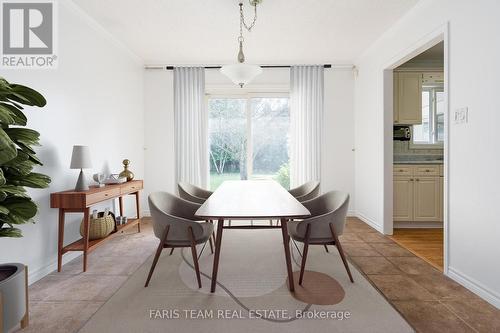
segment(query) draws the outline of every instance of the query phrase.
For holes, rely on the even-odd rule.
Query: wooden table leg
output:
[[[141,231],[140,224],[140,201],[139,192],[137,192],[135,193],[136,203],[136,211],[138,222],[137,224],[138,230],[139,233]]]
[[[215,254],[213,264],[212,278],[211,285],[211,293],[215,292],[216,284],[217,280],[217,276],[219,261],[221,246],[222,237],[222,233],[224,225],[224,221],[223,219],[219,219],[217,225],[217,232],[215,250]]]
[[[123,216],[123,198],[121,195],[118,199],[119,203],[119,208],[120,216]]]
[[[293,272],[292,268],[290,252],[289,243],[290,239],[287,230],[287,220],[285,219],[281,219],[281,228],[282,232],[283,240],[285,255],[287,269],[289,282],[289,290],[294,293],[294,285]]]
[[[89,208],[85,208],[84,211],[84,216],[83,221],[84,225],[83,244],[84,242],[83,257],[83,272],[85,272],[87,268],[87,259],[89,244],[89,222],[90,224]]]
[[[64,241],[64,231],[65,217],[65,213],[64,209],[60,208],[59,211],[58,232],[58,269],[57,267],[58,272],[61,272],[62,266],[62,257],[63,253],[62,252]]]

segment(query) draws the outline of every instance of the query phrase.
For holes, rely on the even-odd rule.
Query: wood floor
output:
[[[443,229],[432,228],[426,229],[428,228],[409,229],[403,228],[405,229],[394,229],[393,235],[389,237],[399,244],[441,271],[443,271]]]

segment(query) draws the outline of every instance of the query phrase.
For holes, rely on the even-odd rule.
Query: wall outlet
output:
[[[460,124],[467,123],[468,121],[468,107],[464,107],[462,108],[456,109],[454,113],[454,120],[455,124]]]

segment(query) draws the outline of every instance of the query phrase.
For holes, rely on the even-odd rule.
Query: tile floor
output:
[[[368,278],[418,332],[500,332],[500,311],[456,283],[422,260],[356,218],[349,218],[341,240],[345,251],[354,265],[365,274]],[[61,273],[54,272],[30,286],[30,327],[19,332],[76,332],[155,250],[157,241],[152,234],[151,226],[148,220],[144,218],[143,232],[137,233],[133,230],[116,236],[90,254],[88,271],[81,273],[82,262],[80,257],[65,265]]]

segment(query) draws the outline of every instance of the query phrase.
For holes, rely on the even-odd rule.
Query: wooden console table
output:
[[[53,193],[50,195],[50,204],[51,208],[59,208],[58,245],[58,272],[61,271],[63,254],[70,251],[83,251],[83,271],[85,272],[87,268],[87,257],[88,253],[108,239],[115,233],[137,225],[139,233],[140,231],[140,210],[139,193],[143,188],[143,180],[135,180],[120,184],[107,185],[103,187],[91,187],[88,191],[78,192],[71,190]],[[112,199],[119,198],[119,205],[120,215],[123,215],[123,195],[135,195],[137,218],[128,220],[126,224],[117,226],[117,230],[106,237],[101,239],[89,240],[88,237],[90,218],[90,207],[96,204]],[[64,233],[65,213],[84,213],[84,236],[80,239],[68,245],[64,246]]]

